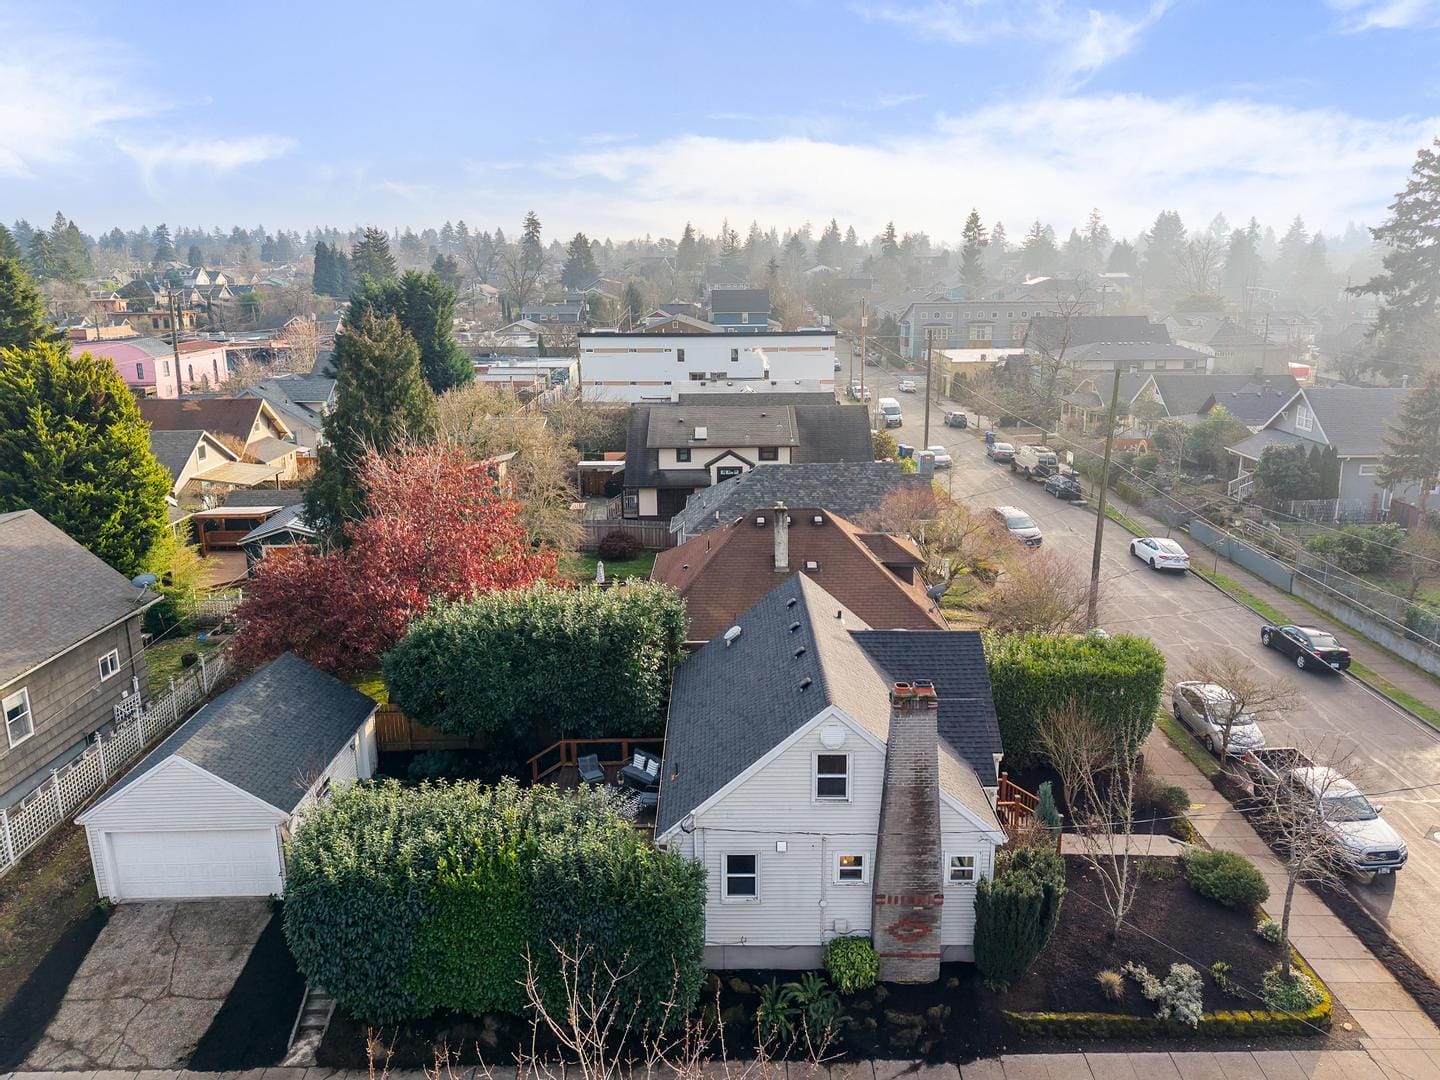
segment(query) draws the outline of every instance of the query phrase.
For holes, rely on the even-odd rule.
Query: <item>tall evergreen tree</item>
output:
[[[977,209],[972,208],[963,228],[960,275],[962,282],[974,288],[982,287],[987,279],[984,258],[984,250],[988,245],[989,241],[986,230],[982,223]]]
[[[676,268],[678,273],[683,274],[697,273],[700,268],[696,234],[692,224],[687,221],[676,251]]]
[[[36,229],[31,235],[28,261],[30,270],[36,280],[42,281],[51,280],[59,276],[59,262],[53,243],[48,232]]]
[[[1380,478],[1389,488],[1414,483],[1419,484],[1419,506],[1423,514],[1426,508],[1429,492],[1440,478],[1440,369],[1432,367],[1425,370],[1401,403],[1397,424],[1386,438],[1380,465]]]
[[[1106,271],[1113,273],[1120,273],[1137,274],[1139,270],[1139,260],[1133,244],[1123,239],[1114,244],[1106,261]]]
[[[1097,272],[1106,264],[1113,241],[1111,229],[1104,223],[1099,208],[1091,208],[1083,236],[1086,253],[1086,268],[1093,272]]]
[[[37,343],[61,346],[66,342],[66,335],[47,320],[42,297],[21,262],[17,259],[0,256],[0,348],[25,348]]]
[[[419,347],[421,372],[432,391],[437,394],[473,380],[474,368],[453,337],[453,322],[457,292],[435,273],[409,270],[397,280],[379,282],[367,278],[353,296],[346,317],[347,332],[358,327],[366,313],[381,317],[393,315]]]
[[[366,275],[378,282],[390,281],[397,277],[397,263],[391,252],[388,238],[385,231],[372,226],[365,229],[360,240],[353,245],[350,257],[351,274],[357,283]]]
[[[623,300],[624,315],[628,325],[633,328],[648,312],[644,293],[639,283],[633,279],[626,284]]]
[[[442,253],[437,255],[431,267],[432,272],[439,277],[441,281],[451,288],[457,288],[460,281],[460,264],[454,255]]]
[[[1021,252],[1021,265],[1026,274],[1031,277],[1052,274],[1056,266],[1059,253],[1051,230],[1036,219],[1027,233]]]
[[[578,232],[567,245],[566,257],[561,274],[561,282],[564,287],[570,289],[578,289],[594,281],[599,275],[598,267],[589,240],[583,232]]]
[[[0,259],[9,259],[22,260],[24,256],[23,251],[6,225],[0,224]]]
[[[134,398],[109,359],[84,354],[73,360],[62,345],[39,342],[0,351],[0,512],[31,508],[127,577],[140,573],[167,527],[166,502],[172,479],[150,451],[148,425],[142,420]]]
[[[323,241],[317,241],[314,248],[314,266],[312,276],[312,289],[317,295],[328,296],[340,296],[339,283],[334,250]]]
[[[151,237],[153,249],[152,263],[157,267],[176,258],[176,250],[167,225],[163,223],[156,227]]]
[[[373,449],[385,454],[406,441],[428,442],[435,433],[435,399],[421,374],[419,347],[395,316],[379,317],[365,305],[353,327],[337,337],[335,356],[337,373],[335,409],[324,420],[325,441],[320,447],[317,473],[306,490],[306,519],[316,528],[323,542],[332,546],[343,542],[345,524],[364,515],[363,499],[357,482],[357,471],[366,451]]]
[[[1382,260],[1383,271],[1352,291],[1382,298],[1377,328],[1382,340],[1392,332],[1407,329],[1440,313],[1440,152],[1440,138],[1435,139],[1433,147],[1420,149],[1406,186],[1389,207],[1390,217],[1380,226],[1371,230],[1374,240],[1388,249]]]
[[[204,261],[203,251],[199,245],[192,243],[189,247],[187,255],[187,263],[190,267],[198,269],[203,267]]]
[[[842,246],[843,242],[837,221],[833,217],[823,230],[816,247],[816,260],[819,264],[832,267],[838,267],[842,260]]]
[[[1258,285],[1262,279],[1263,267],[1258,248],[1260,237],[1259,223],[1253,217],[1247,228],[1233,230],[1229,237],[1221,280],[1222,288],[1232,293],[1238,293],[1249,287]]]
[[[882,257],[888,260],[898,259],[900,252],[900,247],[894,222],[889,221],[880,237],[880,253]]]
[[[1183,256],[1186,234],[1180,215],[1175,211],[1161,211],[1149,232],[1145,236],[1145,246],[1141,269],[1146,290],[1161,292],[1175,288],[1178,282],[1179,267]]]

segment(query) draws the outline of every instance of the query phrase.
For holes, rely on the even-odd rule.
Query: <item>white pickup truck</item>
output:
[[[1048,447],[1041,445],[1019,445],[1010,464],[1011,471],[1030,479],[1045,479],[1059,471],[1059,467],[1056,453]]]
[[[1318,814],[1343,850],[1352,871],[1358,874],[1389,874],[1403,868],[1408,858],[1408,850],[1398,832],[1380,816],[1383,807],[1372,804],[1354,784],[1329,767],[1318,766],[1299,750],[1292,747],[1251,749],[1242,754],[1239,760],[1257,786],[1286,784]]]

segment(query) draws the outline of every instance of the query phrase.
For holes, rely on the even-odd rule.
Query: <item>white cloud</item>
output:
[[[1375,29],[1400,29],[1421,26],[1433,26],[1440,22],[1440,0],[1325,0],[1330,7],[1347,15],[1342,26],[1349,31],[1361,31]]]
[[[199,169],[212,173],[222,174],[279,157],[294,147],[294,139],[269,134],[228,138],[188,138],[138,139],[131,137],[116,138],[116,146],[135,162],[147,184],[151,183],[159,173],[171,171],[181,172]]]
[[[677,233],[686,219],[712,229],[724,218],[781,225],[836,216],[870,236],[893,218],[901,229],[923,229],[941,241],[957,238],[967,208],[977,205],[988,223],[1002,219],[1015,234],[1036,215],[1065,231],[1098,205],[1117,232],[1134,235],[1162,209],[1177,209],[1188,222],[1204,222],[1221,210],[1233,220],[1289,221],[1298,211],[1314,227],[1333,229],[1352,219],[1376,219],[1408,173],[1416,150],[1436,133],[1440,117],[1378,121],[1330,110],[1309,110],[1239,101],[1162,100],[1135,95],[1055,96],[938,118],[930,130],[875,144],[790,136],[747,140],[683,135],[648,145],[582,152],[549,163],[557,184],[546,202],[564,209],[562,231],[581,226],[600,234]]]

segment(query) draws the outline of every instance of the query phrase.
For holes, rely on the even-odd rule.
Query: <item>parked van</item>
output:
[[[901,407],[897,399],[890,397],[881,397],[879,401],[879,411],[887,428],[903,426],[903,415]]]
[[[1058,459],[1054,451],[1044,445],[1020,445],[1010,463],[1012,472],[1016,472],[1028,479],[1044,479],[1058,472]]]

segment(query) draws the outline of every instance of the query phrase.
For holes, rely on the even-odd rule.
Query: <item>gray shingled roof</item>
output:
[[[883,743],[888,740],[890,665],[936,680],[938,694],[949,697],[949,709],[942,700],[942,758],[958,755],[971,769],[942,769],[942,786],[978,812],[988,813],[974,770],[977,760],[986,783],[994,784],[993,750],[999,752],[999,733],[989,692],[987,669],[977,633],[874,631],[815,582],[798,572],[784,581],[737,620],[742,634],[727,646],[721,633],[677,669],[672,690],[656,827],[657,835],[664,833],[827,707],[838,707]],[[905,660],[903,643],[915,638],[915,659]],[[989,708],[970,698],[983,695]]]
[[[1298,435],[1275,428],[1264,428],[1237,443],[1232,444],[1226,449],[1240,456],[1257,461],[1264,451],[1274,446],[1289,446],[1300,445],[1304,446],[1319,445],[1318,441],[1305,439]]]
[[[1210,400],[1223,407],[1237,419],[1246,424],[1259,425],[1266,423],[1292,398],[1298,389],[1296,381],[1289,374],[1257,382],[1252,376],[1211,375],[1206,377],[1208,381],[1219,384],[1214,387]]]
[[[56,657],[80,641],[130,615],[140,615],[139,590],[120,574],[32,509],[0,514],[0,632],[0,685]]]
[[[712,315],[722,313],[767,312],[771,311],[771,301],[768,289],[733,288],[735,289],[713,289],[710,296],[710,306]]]
[[[287,651],[206,705],[117,783],[96,808],[103,805],[163,761],[177,755],[284,812],[292,813],[314,780],[378,706],[374,700]]]
[[[678,393],[678,404],[682,406],[742,406],[751,408],[768,406],[833,405],[837,403],[834,392],[820,392],[798,391],[793,393],[781,392],[754,392],[742,391],[735,393]]]
[[[151,452],[170,474],[172,481],[178,478],[194,451],[196,445],[203,437],[205,433],[202,429],[183,429],[179,430],[151,430],[149,438]]]
[[[1313,410],[1325,437],[1341,456],[1379,456],[1385,449],[1384,441],[1399,418],[1400,405],[1409,391],[1399,387],[1327,387],[1305,389],[1303,393]]]
[[[1095,342],[1084,344],[1072,344],[1065,354],[1065,362],[1075,364],[1108,362],[1129,363],[1140,363],[1150,361],[1183,361],[1188,359],[1203,367],[1208,358],[1205,354],[1193,349],[1164,342],[1139,342],[1121,341],[1117,342]]]
[[[795,446],[798,441],[794,410],[788,406],[754,406],[743,408],[731,406],[651,405],[645,445],[650,448],[699,447]],[[706,438],[698,441],[694,435],[699,428],[706,429]]]
[[[317,532],[304,520],[304,504],[287,506],[242,537],[237,543],[242,546],[247,543],[260,540],[283,531],[290,531],[313,538]]]
[[[799,435],[799,444],[792,453],[792,461],[796,463],[853,462],[874,462],[874,443],[868,409],[862,404],[799,405],[794,408]]]
[[[683,510],[671,520],[671,532],[680,532],[685,539],[697,535],[753,509],[774,506],[778,500],[792,506],[818,507],[855,522],[877,507],[891,494],[901,489],[930,490],[929,479],[903,473],[898,462],[854,461],[762,465],[745,473],[694,493]]]
[[[1069,317],[1068,340],[1070,349],[1098,342],[1130,342],[1171,343],[1171,338],[1166,324],[1153,322],[1145,315],[1083,315]],[[1061,316],[1037,316],[1031,319],[1027,332],[1027,345],[1048,342],[1057,347],[1066,335],[1066,319]]]

